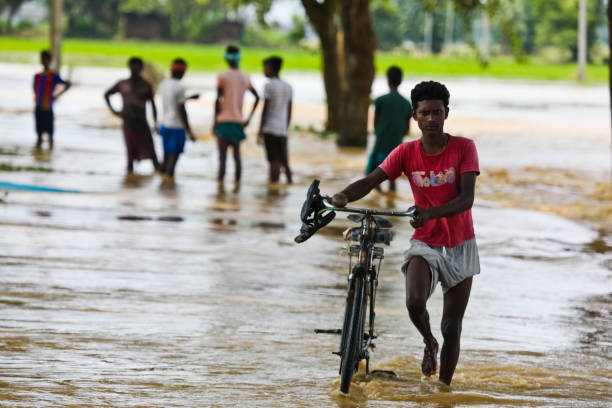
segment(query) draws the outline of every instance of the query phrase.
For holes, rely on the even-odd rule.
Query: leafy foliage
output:
[[[536,47],[540,48],[548,46],[553,46],[570,51],[572,61],[577,59],[577,13],[579,0],[558,0],[555,7],[551,7],[550,1],[544,0],[531,0],[533,7],[532,11],[535,36],[534,40]],[[590,53],[595,43],[597,28],[605,22],[604,4],[604,0],[591,0],[587,2],[587,47]]]
[[[6,13],[7,17],[6,26],[6,31],[11,32],[12,30],[12,21],[16,13],[18,12],[25,0],[0,0],[0,14]]]
[[[92,0],[69,0],[64,2],[64,12],[67,19],[66,35],[87,38],[110,38],[114,36],[117,31],[119,24],[119,0],[108,0],[103,2]]]

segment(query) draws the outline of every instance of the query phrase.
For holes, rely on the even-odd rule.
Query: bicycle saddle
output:
[[[319,215],[319,211],[326,208],[323,203],[323,199],[320,194],[319,187],[319,180],[314,179],[307,192],[306,199],[301,210],[300,217],[303,223],[302,227],[300,229],[300,234],[295,238],[295,242],[299,243],[303,242],[309,238],[321,228],[330,223],[335,217],[335,212],[331,211],[324,215],[323,216]]]

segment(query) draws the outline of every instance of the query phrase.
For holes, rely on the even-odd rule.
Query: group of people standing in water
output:
[[[179,158],[183,152],[187,138],[195,142],[195,136],[190,125],[185,105],[188,100],[200,98],[198,94],[188,96],[181,81],[187,69],[187,62],[180,57],[171,62],[169,77],[161,81],[157,90],[162,102],[161,120],[158,127],[158,116],[153,85],[142,77],[144,65],[142,58],[132,57],[127,61],[131,77],[119,81],[103,94],[110,111],[123,121],[123,134],[127,156],[127,174],[133,173],[135,161],[150,159],[156,171],[160,173],[165,181],[172,181]],[[244,130],[251,121],[261,98],[248,77],[239,67],[241,56],[238,46],[229,45],[223,57],[229,68],[218,75],[212,133],[216,136],[219,156],[218,181],[222,183],[225,177],[227,151],[232,148],[235,167],[235,184],[240,182],[242,171],[240,144],[246,137]],[[263,60],[263,71],[269,81],[264,88],[264,103],[258,135],[258,142],[264,145],[269,163],[269,182],[278,182],[282,171],[288,183],[292,183],[292,175],[288,160],[287,136],[291,118],[293,91],[291,85],[279,78],[283,60],[276,55]],[[70,82],[62,79],[58,73],[50,68],[51,56],[47,50],[40,53],[44,71],[35,75],[34,86],[36,105],[35,116],[37,139],[36,148],[41,149],[44,134],[48,134],[49,148],[53,149],[53,116],[52,103],[71,86]],[[153,128],[161,136],[164,155],[161,163],[157,160],[151,129],[147,119],[146,104],[150,103],[154,124]],[[249,91],[256,99],[246,120],[242,113],[244,95]],[[121,110],[112,105],[110,96],[117,93],[121,95],[123,103]],[[54,93],[57,84],[63,86],[60,93]]]

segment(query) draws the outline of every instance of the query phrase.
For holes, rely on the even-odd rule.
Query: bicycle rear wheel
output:
[[[348,333],[346,338],[344,351],[342,355],[341,368],[341,381],[340,390],[344,393],[348,393],[352,377],[357,367],[359,360],[359,351],[361,339],[363,333],[362,324],[363,309],[364,283],[362,276],[354,276],[354,288],[353,305]]]

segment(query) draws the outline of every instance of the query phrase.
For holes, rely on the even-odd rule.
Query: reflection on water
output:
[[[149,175],[135,174],[127,174],[123,177],[123,181],[122,183],[123,187],[128,188],[140,188],[144,186],[153,181],[153,176]]]
[[[124,153],[119,129],[95,124],[107,121],[103,108],[67,106],[70,96],[97,101],[107,83],[85,89],[76,87],[60,102],[75,116],[59,116],[55,151],[48,158],[53,173],[1,172],[0,178],[13,182],[78,190],[83,194],[53,194],[12,190],[0,208],[0,406],[12,406],[289,407],[333,407],[572,406],[601,407],[609,401],[612,378],[610,363],[612,299],[608,285],[612,263],[609,232],[582,225],[556,215],[532,210],[542,197],[560,197],[581,183],[556,170],[537,169],[484,173],[477,186],[482,196],[499,194],[501,201],[478,199],[474,212],[483,273],[476,278],[463,327],[462,352],[451,390],[420,375],[422,344],[405,311],[403,282],[399,270],[412,230],[406,219],[394,220],[395,241],[386,250],[377,299],[377,348],[371,353],[374,369],[394,371],[398,377],[357,375],[348,397],[338,392],[338,336],[314,333],[315,328],[336,329],[341,325],[346,285],[346,259],[340,234],[352,223],[340,216],[316,236],[298,246],[292,241],[300,227],[299,210],[312,177],[320,177],[325,194],[336,191],[363,172],[364,152],[337,151],[332,144],[299,136],[291,143],[295,185],[267,184],[267,165],[259,146],[246,142],[243,185],[217,184],[214,141],[190,144],[178,167],[175,185],[168,189],[147,163],[137,166],[135,175],[123,176]],[[6,130],[7,158],[19,165],[31,165],[35,159],[30,152],[31,111],[17,114],[0,112],[0,129]],[[412,204],[405,181],[395,195],[373,193],[357,205],[404,209]],[[435,333],[438,337],[443,298],[438,288],[428,305]],[[608,193],[593,188],[599,200]],[[29,90],[29,75],[22,86]],[[569,182],[561,187],[558,176]]]

